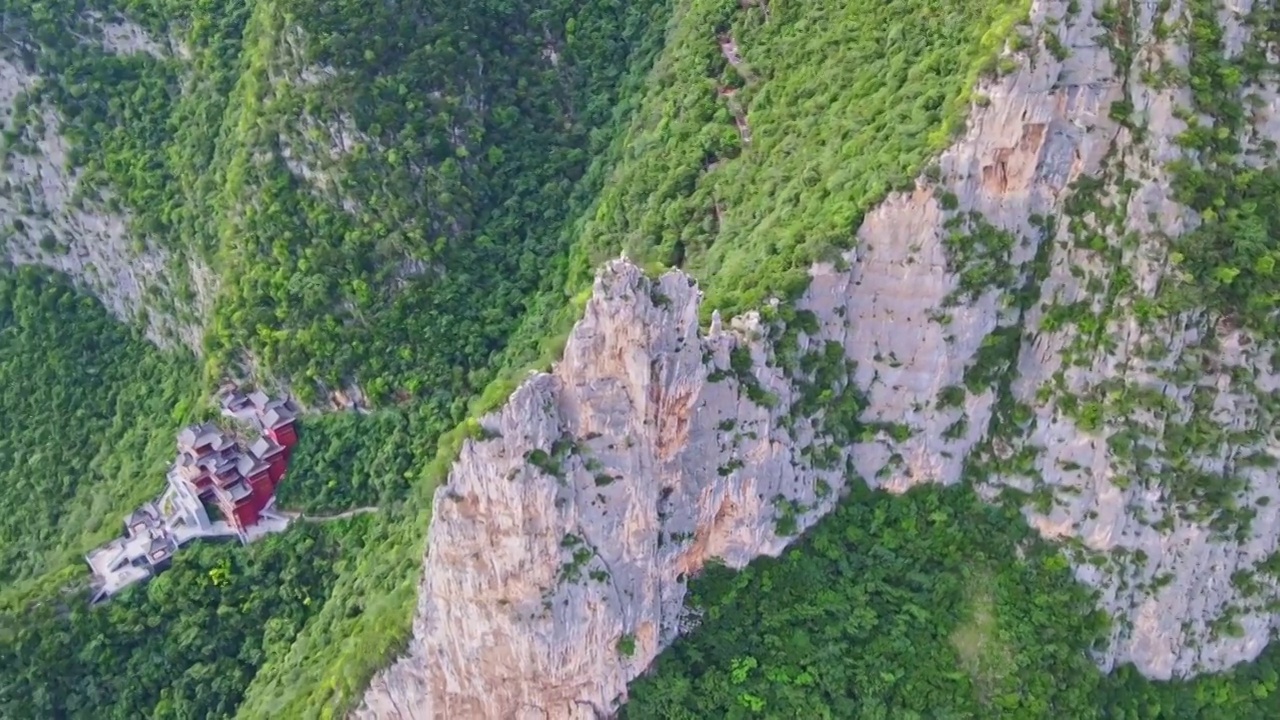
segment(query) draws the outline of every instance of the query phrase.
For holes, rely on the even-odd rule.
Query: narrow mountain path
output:
[[[308,514],[295,511],[277,511],[277,514],[287,517],[292,520],[300,520],[312,522],[324,522],[341,520],[367,513],[377,512],[380,508],[376,506],[364,506],[333,514],[322,515]]]

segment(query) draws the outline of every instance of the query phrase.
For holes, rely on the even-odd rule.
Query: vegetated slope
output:
[[[29,268],[14,272],[0,270],[0,414],[4,428],[0,436],[0,566],[1,606],[15,602],[41,578],[46,589],[83,577],[82,555],[95,542],[118,533],[126,509],[156,493],[173,452],[174,431],[193,411],[194,387],[189,378],[190,356],[162,353],[114,320],[98,301],[72,289],[65,277],[48,277]]]
[[[992,68],[999,41],[1024,8],[1014,4],[907,3],[896,5],[891,17],[878,5],[842,10],[824,2],[784,8],[695,1],[678,5],[665,47],[648,79],[632,123],[609,156],[614,160],[599,201],[574,229],[579,270],[623,247],[636,256],[698,265],[711,248],[691,246],[682,257],[653,250],[663,239],[657,231],[645,234],[627,217],[645,215],[660,225],[668,209],[672,226],[693,231],[714,214],[712,193],[731,190],[735,204],[724,211],[744,213],[738,233],[752,226],[747,213],[763,212],[778,197],[805,207],[780,210],[777,222],[789,223],[794,233],[766,232],[750,244],[724,239],[724,251],[740,245],[743,284],[758,283],[761,298],[787,274],[793,284],[797,273],[820,250],[852,242],[856,218],[889,189],[888,176],[898,183],[918,172],[930,150],[946,142],[966,90],[981,67]],[[800,172],[803,158],[822,158],[829,164],[850,166],[837,198],[829,198],[830,189],[805,185],[760,187],[746,172],[767,175],[770,162]],[[760,77],[730,62],[752,57],[753,49],[730,35],[739,31],[776,44],[776,53],[762,55],[759,62],[767,70],[772,57],[778,66]],[[774,113],[757,121],[753,104],[731,105],[728,86],[750,84],[766,108],[772,91],[780,97]],[[775,254],[767,238],[800,238],[810,222],[827,228],[797,260],[788,247]],[[912,123],[860,114],[859,107],[895,108],[900,100],[918,118]],[[561,305],[555,297],[541,306],[534,332],[562,327],[541,319],[554,316]],[[822,67],[828,55],[846,47],[855,49],[829,68],[839,75],[827,85]],[[906,76],[877,97],[877,78],[890,70]],[[813,87],[820,97],[814,108],[797,109],[793,99]],[[915,35],[926,39],[893,53],[890,39]],[[845,212],[842,217],[812,215],[828,201]],[[766,159],[754,159],[757,142],[779,144]],[[586,273],[572,276],[566,295],[578,295]],[[813,47],[797,39],[820,36],[822,42]],[[713,286],[719,275],[709,266],[704,274]],[[687,217],[690,207],[705,201],[696,218]],[[845,184],[862,188],[850,198],[844,195]],[[877,70],[849,78],[863,65]],[[682,200],[702,187],[697,201]],[[915,105],[917,90],[930,96]],[[926,43],[938,43],[938,52],[932,55]],[[778,269],[769,264],[778,257],[785,257]],[[825,101],[833,112],[815,111]],[[885,152],[868,155],[879,145]]]
[[[1259,233],[1268,175],[1237,168],[1246,82],[1263,82],[1271,18],[1265,6],[1248,15],[1249,51],[1230,51],[1212,3],[1161,3],[1158,8],[1090,1],[1037,3],[1036,26],[1012,38],[1010,49],[1034,51],[996,66],[991,59],[1019,5],[937,2],[855,3],[853,7],[690,2],[677,5],[662,54],[638,105],[612,84],[632,56],[603,38],[651,38],[643,7],[434,9],[274,3],[134,4],[129,11],[157,38],[178,37],[153,55],[67,46],[66,17],[45,5],[13,7],[45,46],[27,48],[48,84],[30,99],[60,108],[97,185],[117,193],[148,241],[173,250],[179,287],[185,260],[198,266],[178,306],[217,296],[211,351],[216,365],[247,359],[253,367],[334,388],[355,379],[377,400],[417,395],[430,401],[406,426],[415,440],[404,460],[396,430],[371,440],[351,466],[360,498],[404,492],[372,473],[412,467],[415,491],[391,522],[376,523],[325,604],[291,646],[259,667],[240,710],[244,716],[304,716],[349,705],[374,667],[404,640],[414,599],[427,494],[460,438],[449,437],[433,468],[425,468],[435,438],[491,375],[523,303],[544,280],[548,287],[515,335],[536,348],[598,260],[625,248],[636,257],[689,266],[707,282],[714,306],[734,309],[801,288],[808,263],[852,242],[858,223],[887,189],[907,187],[930,152],[942,147],[977,69],[1047,73],[1071,89],[1035,89],[1061,106],[1040,128],[956,158],[879,216],[875,245],[852,257],[877,297],[831,280],[808,298],[839,297],[840,322],[824,315],[821,329],[861,361],[854,375],[870,394],[867,433],[854,452],[870,480],[907,484],[958,473],[976,442],[981,452],[966,477],[1026,487],[1039,529],[1087,536],[1068,547],[1080,575],[1110,588],[1107,602],[1126,612],[1149,600],[1173,623],[1211,624],[1219,639],[1246,632],[1218,586],[1204,614],[1189,599],[1223,578],[1195,558],[1219,552],[1203,535],[1249,540],[1248,519],[1268,516],[1261,495],[1237,493],[1239,477],[1266,480],[1267,452],[1240,441],[1257,427],[1222,432],[1207,411],[1231,412],[1233,396],[1209,385],[1257,374],[1254,364],[1233,363],[1202,384],[1195,368],[1218,363],[1216,320],[1197,313],[1205,290],[1230,301],[1257,287],[1250,328],[1262,328],[1269,264]],[[1167,177],[1141,150],[1072,189],[1079,201],[1024,228],[1029,197],[1069,173],[1043,157],[1083,149],[1083,164],[1120,131],[1163,152],[1173,141],[1204,151],[1180,168],[1175,188],[1206,222],[1204,233],[1181,235],[1134,224],[1140,214],[1172,212],[1144,193]],[[1104,378],[1116,361],[1117,327],[1132,320],[1184,357],[1177,372]],[[1189,76],[1209,113],[1222,113],[1228,130],[1179,132],[1152,99]],[[1173,34],[1174,27],[1195,35],[1191,65],[1136,71],[1134,39]],[[620,142],[571,118],[607,115],[612,92],[638,111]],[[777,361],[795,360],[815,317],[783,311]],[[871,270],[925,299],[948,282],[947,301],[895,319],[895,297]],[[1240,573],[1239,591],[1252,593],[1247,633],[1264,632],[1265,578]],[[1170,264],[1192,258],[1194,273],[1158,276],[1166,234],[1188,244]],[[1162,410],[1160,446],[1140,440],[1138,403]],[[1153,622],[1161,666],[1192,642]],[[1037,367],[1045,354],[1073,366],[1016,384],[1014,368]],[[785,497],[766,518],[782,535],[796,527],[796,505]],[[1205,467],[1198,453],[1207,446],[1248,463]],[[558,232],[598,187],[600,199],[565,236]],[[1103,37],[1121,70],[1111,76],[1092,36]],[[572,241],[576,250],[567,287],[558,253]],[[1109,101],[1117,86],[1124,101],[1082,112],[1078,99]],[[750,389],[755,368],[737,358],[732,373]],[[886,229],[885,217],[918,232],[909,241]],[[1266,553],[1263,537],[1247,543],[1247,565]],[[903,387],[916,377],[941,378],[947,387]],[[1145,503],[1171,512],[1147,529]],[[1139,174],[1115,174],[1130,160],[1147,164]],[[1056,290],[1037,305],[1050,267]],[[1169,467],[1125,463],[1171,456]],[[1234,416],[1265,427],[1249,406]],[[583,185],[569,190],[559,180],[581,173]],[[1253,238],[1236,261],[1235,237]],[[1180,549],[1164,552],[1175,528]],[[356,501],[336,494],[316,502]]]
[[[496,715],[528,704],[586,717],[620,701],[618,679],[634,676],[674,633],[668,605],[713,546],[733,563],[781,548],[782,536],[808,526],[833,505],[829,490],[858,480],[899,493],[924,482],[969,483],[988,500],[1003,497],[1057,548],[1109,616],[1109,644],[1093,658],[1102,669],[1160,679],[1224,670],[1256,658],[1276,630],[1278,544],[1275,344],[1265,323],[1271,250],[1258,241],[1270,219],[1253,199],[1266,188],[1278,136],[1271,5],[1173,1],[1140,5],[1092,0],[1037,1],[974,96],[970,128],[910,187],[866,213],[854,251],[812,268],[812,281],[793,307],[781,306],[698,335],[688,330],[691,278],[676,273],[646,284],[626,262],[603,269],[561,365],[524,383],[503,412],[485,419],[435,506],[430,547],[411,652],[371,687],[363,716],[464,712],[479,706]],[[1206,682],[1165,691],[1131,685],[1132,701],[1167,704],[1181,692],[1223,692],[1223,704],[1266,709],[1276,687],[1265,662],[1248,670],[1262,683]],[[845,397],[855,398],[852,442],[830,442],[822,406],[807,398],[839,399],[837,420],[847,420]],[[484,663],[463,652],[477,629],[513,639]],[[659,241],[636,230],[616,242],[642,258]],[[473,592],[516,575],[533,581],[508,592]],[[675,101],[654,116],[659,137],[675,126]],[[1155,712],[1093,696],[1084,706]],[[1246,303],[1250,319],[1227,310],[1227,297]],[[535,532],[519,521],[534,513],[548,521]],[[735,39],[731,59],[751,52]],[[602,202],[594,219],[616,211]],[[467,557],[486,557],[481,571]]]
[[[491,366],[530,296],[555,269],[546,260],[557,253],[559,232],[593,149],[590,134],[607,123],[633,51],[651,37],[655,3],[464,5],[449,3],[384,5],[374,8],[301,2],[278,7],[272,37],[291,38],[285,17],[297,21],[301,37],[296,60],[321,69],[321,80],[286,83],[273,79],[272,58],[251,62],[237,89],[240,127],[282,126],[278,133],[243,139],[229,165],[224,194],[244,210],[220,239],[228,290],[215,327],[214,345],[235,351],[243,346],[270,368],[335,386],[356,379],[375,402],[390,399],[393,392],[427,397],[439,413],[458,412],[491,375]],[[286,155],[306,164],[326,151],[337,156],[316,167],[297,167]],[[266,168],[254,155],[263,146],[276,152],[274,165]],[[314,174],[321,178],[305,184],[296,177]],[[319,151],[305,152],[318,135]]]
[[[945,147],[963,123],[979,73],[992,70],[1011,25],[1026,15],[1026,0],[915,0],[784,3],[741,3],[731,0],[694,0],[681,4],[678,19],[626,134],[626,147],[575,247],[576,282],[587,281],[601,262],[624,249],[632,258],[683,267],[699,278],[709,296],[707,308],[736,312],[759,308],[770,296],[793,296],[805,287],[809,265],[851,245],[864,214],[892,189],[910,188],[927,159]]]
[[[173,567],[147,584],[131,587],[102,608],[89,608],[77,600],[65,605],[53,601],[21,616],[0,615],[0,714],[7,718],[81,718],[85,720],[152,718],[230,718],[259,667],[286,651],[298,633],[326,602],[336,577],[363,540],[370,523],[360,518],[321,525],[304,522],[243,549],[236,543],[194,543],[175,556]]]
[[[121,303],[143,302],[143,319],[175,316],[197,328],[194,344],[207,349],[212,371],[246,369],[289,384],[308,401],[320,383],[331,390],[355,383],[372,403],[402,402],[403,417],[381,416],[352,431],[346,419],[307,418],[303,442],[297,486],[284,499],[314,510],[374,502],[388,506],[298,643],[265,664],[258,707],[286,707],[286,715],[309,712],[332,701],[348,703],[408,631],[429,492],[409,493],[410,479],[421,483],[441,432],[455,425],[471,396],[501,364],[495,358],[532,292],[544,284],[559,290],[564,271],[561,225],[601,181],[596,157],[611,141],[611,118],[626,116],[630,68],[655,48],[666,20],[664,3],[519,3],[515,4],[243,2],[32,3],[14,0],[1,6],[7,23],[2,55],[22,80],[7,127],[5,151],[16,168],[45,157],[51,136],[66,141],[69,161],[61,189],[94,218],[124,218],[133,244],[106,258],[124,287],[144,264],[162,263],[165,283],[142,282],[141,299],[113,287],[93,289]],[[4,241],[24,252],[17,260],[84,269],[74,231],[28,183],[31,202],[17,207]]]
[[[848,498],[779,558],[760,558],[739,573],[712,567],[690,587],[689,610],[698,628],[659,657],[652,675],[637,680],[621,716],[630,720],[771,717],[837,718],[870,717],[992,718],[997,717],[1142,718],[1272,718],[1278,681],[1275,650],[1238,672],[1170,684],[1148,681],[1130,669],[1105,677],[1086,654],[1106,639],[1106,619],[1097,611],[1090,593],[1077,583],[1060,553],[1032,532],[1015,508],[986,505],[967,487],[921,487],[897,498],[856,484]]]
[[[716,182],[735,187],[742,203],[765,204],[775,190],[733,173],[743,141],[720,87],[733,82],[720,35],[738,30],[771,38],[780,47],[771,76],[754,76],[754,91],[779,93],[777,115],[758,120],[750,132],[763,134],[766,148],[797,128],[795,123],[816,124],[761,163],[789,161],[778,173],[807,157],[852,164],[851,179],[873,188],[860,193],[844,221],[852,234],[853,214],[869,207],[888,186],[873,179],[879,174],[911,177],[928,152],[945,141],[960,98],[983,60],[990,64],[997,42],[982,39],[995,24],[1006,28],[1018,11],[1016,4],[939,4],[922,17],[898,6],[894,24],[862,22],[880,6],[840,14],[834,5],[821,3],[776,11],[766,28],[753,19],[765,10],[724,2],[679,4],[669,27],[665,48],[636,99],[625,104],[636,109],[625,132],[596,158],[594,181],[604,183],[600,198],[568,233],[581,263],[625,248],[646,258],[680,260],[645,249],[652,236],[624,243],[611,211],[657,215],[670,207],[673,219],[684,217],[680,174],[710,193]],[[376,570],[372,554],[366,577],[353,582],[348,605],[363,610],[344,614],[334,602],[281,668],[265,669],[245,705],[244,716],[302,712],[329,697],[349,700],[380,655],[369,647],[399,640],[408,629],[408,616],[395,617],[413,607],[419,547],[411,542],[425,527],[426,509],[403,530],[403,541],[388,537],[381,553],[403,564],[401,571]],[[539,349],[550,335],[567,330],[562,323],[574,312],[565,299],[579,293],[589,275],[575,274],[561,292],[562,279],[552,272],[553,285],[538,300],[531,315],[517,332],[519,342],[506,364],[517,371],[498,384],[479,407],[491,407],[523,372],[523,361],[547,358]],[[845,101],[853,79],[842,75],[818,87],[822,100],[838,106],[839,112],[797,111],[789,95],[821,82],[828,70],[846,72],[858,66],[888,61],[903,74],[913,65],[912,80],[930,98],[913,105],[916,90],[898,86],[890,96],[877,96],[874,73],[861,74],[856,96]],[[916,125],[881,120],[868,110],[873,99],[887,109],[903,103],[915,109]],[[789,223],[815,219],[808,212],[821,205],[828,191],[800,187],[806,209],[782,213]],[[938,47],[936,54],[919,45],[903,51],[901,57],[883,55],[889,37],[917,35]],[[824,45],[788,52],[788,39],[821,31]],[[744,249],[743,265],[771,257],[769,245],[761,242]],[[719,181],[698,178],[721,151],[727,164]],[[445,445],[430,479],[440,478],[456,447],[456,440]],[[830,52],[847,44],[857,52],[822,70]],[[343,647],[327,664],[317,659],[321,647],[340,641]],[[810,249],[838,243],[833,229]],[[842,138],[848,127],[862,129],[857,142]],[[767,284],[771,268],[760,267],[755,279]],[[868,159],[866,152],[879,142],[886,151]],[[704,252],[695,247],[687,253],[691,260]]]
[[[1276,66],[1273,53],[1275,10],[1270,4],[1057,2],[1035,4],[1032,25],[1017,30],[1005,81],[989,83],[990,111],[975,110],[975,130],[909,193],[894,197],[864,226],[852,276],[821,267],[806,305],[843,335],[869,402],[864,419],[890,423],[900,431],[857,445],[857,469],[868,481],[901,489],[926,480],[970,483],[991,497],[1003,489],[1044,536],[1060,540],[1080,579],[1101,590],[1096,599],[1112,616],[1110,645],[1096,657],[1105,670],[1129,661],[1155,679],[1217,671],[1251,660],[1275,637],[1280,532],[1277,518],[1273,249],[1263,240],[1275,220],[1259,198],[1274,186]],[[1234,685],[1230,678],[1166,691],[1130,687],[1136,705],[1213,688],[1221,715],[1274,707],[1274,682]],[[1267,659],[1249,671],[1267,680],[1275,670]]]
[[[396,2],[368,5],[286,0],[96,4],[105,18],[123,9],[133,30],[156,41],[156,52],[120,52],[107,45],[104,24],[70,0],[47,5],[8,0],[4,12],[15,19],[9,52],[32,63],[42,80],[24,93],[7,152],[40,153],[26,138],[53,111],[72,147],[71,165],[82,171],[81,195],[127,209],[134,238],[170,252],[173,293],[149,299],[159,312],[211,311],[214,318],[198,318],[214,370],[246,368],[289,382],[309,402],[318,387],[341,388],[356,383],[374,403],[421,397],[439,414],[456,414],[491,375],[494,359],[534,291],[559,273],[560,228],[577,204],[575,189],[609,136],[605,129],[619,104],[629,67],[658,36],[665,3],[482,3]]]
[[[997,57],[1014,24],[1026,16],[1027,0],[976,2],[903,0],[887,3],[804,3],[773,7],[766,3],[692,0],[676,5],[664,47],[644,83],[627,103],[626,128],[592,167],[603,181],[590,206],[568,227],[569,273],[563,288],[539,294],[508,348],[500,379],[486,388],[482,409],[491,409],[512,391],[530,366],[546,367],[557,358],[600,264],[622,252],[650,267],[679,266],[696,276],[708,294],[702,315],[759,309],[767,298],[803,291],[810,263],[853,245],[860,220],[889,190],[911,184],[926,162],[961,130],[976,79],[997,69]]]
[[[1275,11],[1266,3],[1223,12],[1218,2],[1169,2],[1155,6],[1046,0],[1033,5],[1032,22],[1016,29],[996,77],[980,86],[971,131],[907,192],[896,194],[866,218],[848,266],[820,267],[801,305],[817,314],[822,332],[808,338],[841,340],[868,405],[861,420],[893,429],[861,438],[852,451],[855,469],[866,481],[900,489],[925,481],[970,483],[989,492],[1023,493],[1025,511],[1039,532],[1062,541],[1080,579],[1102,590],[1098,599],[1114,618],[1104,668],[1129,661],[1158,679],[1220,669],[1252,659],[1276,633],[1278,545],[1275,341],[1269,270],[1274,249],[1258,240],[1273,220],[1256,198],[1270,186],[1278,130],[1273,120],[1278,68],[1270,55]]]
[[[376,505],[389,508],[407,497],[414,474],[413,448],[419,444],[420,424],[406,413],[384,411],[368,415],[357,413],[342,413],[304,418],[300,424],[299,441],[292,454],[289,472],[290,481],[278,488],[276,498],[281,507],[317,513],[333,513],[356,507]]]

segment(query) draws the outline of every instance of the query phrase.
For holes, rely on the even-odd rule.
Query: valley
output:
[[[795,3],[719,0],[320,3],[313,0],[0,0],[0,509],[0,716],[19,718],[414,718],[992,717],[1271,718],[1277,699],[1280,545],[1274,265],[1279,11],[1272,0],[910,0]],[[228,382],[294,398],[299,419],[286,482],[272,491],[287,529],[251,544],[200,542],[182,548],[167,571],[89,609],[82,558],[160,488],[180,429],[218,416],[217,389]]]

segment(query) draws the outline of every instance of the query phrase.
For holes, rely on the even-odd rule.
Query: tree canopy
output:
[[[738,573],[714,565],[693,583],[687,603],[699,626],[657,658],[655,672],[634,682],[622,716],[629,720],[725,718],[1143,718],[1272,718],[1280,693],[1280,651],[1273,649],[1258,661],[1228,673],[1185,682],[1160,683],[1145,680],[1130,667],[1108,676],[1100,672],[1089,654],[1104,647],[1108,621],[1095,607],[1093,595],[1075,580],[1062,553],[1029,529],[1016,508],[985,504],[969,487],[919,487],[898,498],[857,483],[841,505],[778,558],[760,558]]]
[[[708,292],[705,310],[741,311],[804,289],[809,265],[852,245],[859,222],[890,190],[908,188],[963,126],[978,77],[1016,69],[996,59],[1029,9],[1026,0],[634,0],[386,0],[0,0],[3,58],[40,76],[18,96],[2,142],[6,159],[41,150],[36,140],[53,110],[79,179],[76,206],[123,211],[135,244],[166,249],[171,294],[148,294],[146,310],[171,313],[204,330],[203,378],[185,351],[159,351],[58,275],[0,269],[0,661],[0,714],[15,717],[306,717],[350,708],[374,671],[402,649],[410,631],[431,497],[479,412],[499,403],[529,369],[555,357],[599,261],[623,251],[647,265],[686,267]],[[969,489],[927,488],[893,499],[860,488],[794,548],[736,574],[710,567],[690,595],[703,623],[635,684],[626,717],[1120,717],[1261,717],[1276,704],[1276,656],[1195,682],[1149,683],[1127,668],[1102,676],[1089,658],[1106,625],[1055,549],[1035,539],[1012,509],[981,504]],[[370,414],[307,414],[280,504],[316,514],[377,505],[379,512],[333,525],[302,525],[250,548],[198,545],[181,551],[172,570],[95,611],[79,603],[80,554],[118,530],[118,517],[159,490],[177,426],[207,412],[198,399],[227,374],[292,388],[307,404],[323,405],[323,392],[356,385],[372,400]],[[1209,306],[1273,337],[1277,171],[1242,160],[1247,115],[1240,88],[1273,68],[1262,41],[1230,57],[1210,0],[1188,3],[1194,117],[1178,141],[1196,160],[1175,164],[1174,193],[1205,221],[1172,244],[1184,277],[1162,285],[1152,313]],[[973,218],[947,242],[966,294],[1011,281],[1010,237]],[[1102,201],[1088,179],[1073,188],[1075,239],[1108,250]],[[993,332],[965,384],[984,385],[1019,346],[1018,332]],[[104,27],[133,22],[155,41],[154,53],[110,47]],[[1097,18],[1122,53],[1131,51],[1124,3],[1107,3]],[[825,410],[849,442],[863,407],[850,391]],[[1162,477],[1182,495],[1226,494],[1206,473],[1190,478]],[[1247,20],[1257,39],[1271,41],[1275,11],[1256,7]],[[822,380],[833,387],[847,371],[836,346]],[[797,407],[813,412],[832,395],[814,385]],[[1079,415],[1097,422],[1102,406],[1080,402]],[[1138,132],[1122,103],[1110,110]]]
[[[82,574],[82,554],[96,542],[119,533],[124,514],[163,487],[163,471],[172,460],[176,428],[195,413],[196,387],[186,379],[192,356],[163,353],[111,317],[99,302],[74,290],[66,280],[26,268],[16,272],[0,271],[0,417],[5,419],[0,438],[0,596],[2,607],[37,584],[52,586]],[[75,573],[62,572],[74,563]]]

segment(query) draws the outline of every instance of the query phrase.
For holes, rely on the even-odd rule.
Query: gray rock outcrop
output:
[[[1171,200],[1168,163],[1182,156],[1175,138],[1187,128],[1178,111],[1191,105],[1189,91],[1174,84],[1158,88],[1143,84],[1165,64],[1185,67],[1187,51],[1173,39],[1156,39],[1157,22],[1176,26],[1187,10],[1177,1],[1159,18],[1157,3],[1134,3],[1131,21],[1140,47],[1128,69],[1115,66],[1097,3],[1082,2],[1073,14],[1065,3],[1041,2],[1032,7],[1033,34],[1056,33],[1064,58],[1040,50],[1021,60],[1018,73],[978,89],[990,103],[974,111],[967,136],[940,157],[941,181],[889,199],[863,224],[848,274],[819,267],[807,305],[823,318],[828,336],[841,335],[870,399],[869,419],[906,424],[914,431],[904,443],[885,437],[854,450],[855,465],[864,477],[882,476],[891,490],[922,481],[956,483],[966,463],[988,468],[988,491],[1008,484],[1046,499],[1027,508],[1028,520],[1047,537],[1080,539],[1083,547],[1069,547],[1081,580],[1100,589],[1104,607],[1116,620],[1111,647],[1099,660],[1104,668],[1131,661],[1143,674],[1162,679],[1221,669],[1258,656],[1280,621],[1267,607],[1276,597],[1275,581],[1258,574],[1259,591],[1246,595],[1232,581],[1275,554],[1280,536],[1277,473],[1257,467],[1257,457],[1277,454],[1268,402],[1276,386],[1268,347],[1206,312],[1155,320],[1141,315],[1163,286],[1181,281],[1168,257],[1167,241],[1197,224],[1193,213]],[[1189,450],[1188,465],[1241,481],[1230,502],[1254,515],[1238,525],[1194,517],[1197,505],[1169,488],[1174,471],[1159,458],[1187,451],[1166,427],[1204,422],[1223,437]],[[947,239],[990,242],[991,230],[957,234],[946,223],[970,213],[1011,240],[1008,252],[987,258],[1016,270],[1002,279],[988,271],[982,292],[965,294],[962,277],[977,261],[959,262]],[[1007,393],[1028,417],[1013,429],[1005,417],[992,424],[998,382],[974,388],[974,371],[1006,360],[983,355],[1002,338],[1017,348]],[[1075,218],[1068,202],[1085,192],[1071,186],[1082,176],[1099,181],[1094,214]],[[1081,243],[1094,232],[1132,243],[1115,258]],[[1220,16],[1227,37],[1241,41],[1243,7]],[[1131,102],[1140,135],[1109,111],[1117,101]],[[1060,321],[1067,307],[1082,307],[1098,325]],[[1024,282],[1036,288],[1039,300],[1019,309],[1016,296]],[[959,404],[942,401],[944,388],[966,388]],[[1103,292],[1126,276],[1133,287]],[[1081,418],[1082,405],[1106,419]],[[950,212],[939,205],[946,194],[955,199]]]
[[[517,390],[502,411],[482,420],[486,439],[467,443],[437,501],[428,564],[450,570],[425,576],[411,657],[374,682],[385,694],[362,714],[373,717],[594,717],[612,712],[625,695],[625,685],[681,630],[685,581],[713,557],[740,566],[762,552],[780,552],[790,537],[776,532],[783,517],[794,516],[801,526],[830,509],[843,482],[843,459],[819,470],[804,453],[819,433],[807,419],[782,427],[796,392],[781,368],[765,366],[767,347],[758,317],[744,318],[735,329],[698,333],[698,290],[687,276],[675,271],[653,281],[627,261],[614,261],[598,276],[595,291],[555,373],[534,376]],[[751,353],[751,378],[733,375],[732,353]]]
[[[1009,486],[1029,494],[1028,522],[1062,546],[1116,621],[1111,647],[1096,659],[1104,669],[1128,662],[1155,679],[1218,670],[1258,655],[1277,626],[1275,583],[1259,574],[1247,593],[1234,581],[1277,552],[1280,504],[1269,403],[1280,383],[1270,368],[1271,348],[1208,311],[1153,318],[1146,310],[1161,286],[1184,281],[1168,254],[1168,240],[1196,225],[1195,215],[1171,200],[1168,162],[1177,158],[1188,92],[1175,84],[1147,85],[1163,64],[1186,65],[1186,49],[1156,26],[1182,22],[1183,3],[1133,2],[1131,67],[1117,67],[1106,40],[1101,0],[1040,0],[1031,10],[1032,49],[1011,55],[1019,69],[981,84],[967,131],[909,193],[895,193],[867,217],[841,267],[817,266],[790,338],[800,350],[849,380],[818,388],[782,356],[777,326],[755,314],[698,332],[696,287],[678,271],[652,281],[624,260],[604,267],[559,365],[524,382],[501,411],[482,419],[485,436],[467,443],[435,501],[414,636],[407,654],[375,679],[354,718],[591,718],[608,716],[625,698],[626,686],[682,629],[685,580],[714,557],[736,567],[761,554],[773,554],[833,506],[848,472],[895,493],[922,482],[972,482],[990,496]],[[1213,515],[1170,482],[1189,467],[1232,480],[1228,505],[1248,510],[1237,516]],[[1229,51],[1248,43],[1247,2],[1237,2],[1220,15]],[[1253,141],[1280,138],[1274,87],[1250,89],[1268,102]],[[865,396],[861,438],[844,435],[835,408]],[[1186,446],[1188,424],[1214,436]],[[1133,106],[1128,123],[1111,110],[1119,100]],[[1088,243],[1097,236],[1113,239],[1115,248]],[[804,400],[825,390],[820,410]],[[1082,212],[1072,198],[1095,203]]]
[[[212,292],[204,287],[214,282],[210,273],[197,261],[183,259],[132,232],[128,213],[111,209],[109,192],[86,189],[82,170],[68,166],[69,146],[61,131],[61,118],[55,109],[41,101],[26,113],[38,119],[32,124],[17,116],[20,97],[28,102],[39,78],[14,57],[0,53],[0,129],[17,134],[17,147],[5,147],[0,173],[0,258],[16,265],[41,265],[67,274],[100,299],[110,312],[125,321],[143,320],[150,339],[163,345],[179,340],[196,350],[200,345],[200,323],[179,317],[172,306],[147,301],[172,297],[171,287],[178,274],[187,274],[200,299],[207,302]],[[115,52],[159,52],[145,41],[145,33],[135,26],[117,23],[106,26],[104,38]]]

